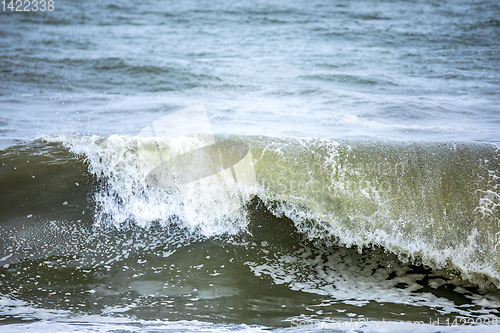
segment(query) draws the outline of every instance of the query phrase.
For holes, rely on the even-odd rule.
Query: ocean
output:
[[[490,0],[276,1],[122,1],[83,2],[71,0],[0,2],[0,332],[296,332],[500,332],[500,3]]]

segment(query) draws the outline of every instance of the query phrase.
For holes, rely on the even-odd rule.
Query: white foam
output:
[[[2,332],[88,332],[108,332],[115,331],[138,332],[150,331],[181,332],[185,331],[222,332],[228,331],[233,332],[263,332],[268,331],[266,327],[257,325],[251,326],[243,324],[239,325],[227,325],[205,322],[194,320],[190,321],[186,320],[177,321],[153,320],[149,321],[136,319],[124,316],[117,316],[120,312],[127,311],[127,308],[109,308],[104,311],[102,315],[79,315],[67,311],[52,309],[47,309],[33,306],[26,302],[18,300],[14,300],[4,296],[0,298],[0,315],[12,317],[33,322],[1,325]],[[111,313],[106,316],[106,312]]]
[[[426,157],[431,159],[425,171],[409,171],[384,161],[382,165],[392,167],[391,174],[373,164],[365,146],[352,148],[346,143],[341,144],[326,140],[289,139],[266,142],[261,155],[257,155],[257,171],[260,181],[258,194],[276,216],[285,215],[294,221],[299,231],[312,239],[333,239],[347,247],[356,246],[360,249],[376,244],[400,256],[402,260],[414,260],[436,268],[448,268],[460,270],[464,277],[482,286],[500,285],[500,274],[498,270],[498,258],[495,254],[500,243],[499,194],[500,185],[495,172],[489,171],[487,182],[481,179],[485,169],[471,152],[473,147],[460,148],[444,145],[436,147],[443,156],[449,156],[462,162],[459,170],[449,161],[437,161],[424,145],[402,150],[395,145],[395,151],[380,149],[373,154],[380,161],[380,154],[399,154],[407,152],[406,163],[415,163]],[[455,180],[458,191],[448,190],[450,179],[443,180],[443,174],[458,177],[461,171],[465,176]],[[464,199],[458,195],[463,190],[471,203],[478,197],[477,208],[473,211],[463,204]],[[447,206],[456,213],[454,218],[447,217]],[[486,157],[491,155],[487,147],[481,147]],[[355,157],[359,153],[364,154],[366,161]],[[473,186],[480,187],[475,194]]]
[[[330,296],[331,300],[323,299],[322,303],[310,308],[320,316],[321,307],[330,303],[341,303],[361,307],[371,302],[399,304],[407,306],[425,307],[433,310],[442,315],[457,314],[468,317],[483,316],[490,318],[496,318],[496,311],[500,306],[500,298],[494,294],[481,296],[472,294],[463,288],[461,294],[470,299],[473,305],[468,308],[462,308],[451,300],[428,292],[421,292],[422,285],[417,282],[425,277],[421,274],[410,272],[410,268],[378,250],[371,250],[369,255],[363,256],[354,251],[343,248],[338,249],[325,247],[317,244],[313,250],[305,246],[291,255],[273,252],[271,256],[263,253],[261,261],[249,261],[245,263],[256,276],[266,276],[271,278],[275,284],[284,285],[293,290],[325,296]],[[436,287],[440,285],[431,281],[443,281],[438,274],[430,279],[429,285]],[[467,285],[466,281],[455,281],[456,286]]]
[[[61,142],[76,154],[81,155],[87,160],[89,171],[102,181],[101,186],[94,195],[94,201],[96,205],[95,220],[97,224],[112,225],[119,227],[128,222],[132,222],[142,227],[149,227],[153,221],[167,226],[174,218],[191,231],[198,231],[207,236],[229,233],[234,234],[245,228],[247,222],[245,212],[234,205],[226,208],[228,200],[224,200],[224,185],[218,180],[222,191],[219,196],[205,182],[213,182],[213,179],[205,179],[185,185],[177,190],[148,187],[145,181],[146,172],[156,165],[149,159],[156,156],[145,152],[155,152],[160,145],[164,159],[197,147],[204,144],[204,137],[137,137],[113,135],[108,138],[93,137],[68,137],[48,138]],[[220,196],[219,204],[214,204]],[[250,193],[242,192],[245,197]]]

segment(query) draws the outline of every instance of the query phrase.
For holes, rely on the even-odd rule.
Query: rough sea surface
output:
[[[0,2],[0,331],[149,332],[292,332],[298,330],[307,332],[452,332],[466,328],[475,332],[494,332],[500,329],[500,6],[494,0],[478,1],[226,1],[101,1],[93,3],[70,0],[53,0],[51,10],[14,11],[33,7],[34,0],[20,4]],[[174,188],[151,187],[147,174],[166,161],[178,170],[186,167],[187,158],[204,147],[197,136],[151,135],[160,119],[177,119],[167,128],[210,127],[209,143],[230,142],[231,162],[247,155],[247,168],[221,165],[237,184],[241,207],[227,215],[232,198],[218,195],[235,185],[225,183],[217,189],[202,179]],[[203,104],[206,118],[175,118],[176,111]],[[253,186],[245,187],[240,174],[245,171]]]

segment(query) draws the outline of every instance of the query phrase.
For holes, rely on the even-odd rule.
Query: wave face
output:
[[[215,200],[216,192],[193,186],[192,192],[150,187],[146,182],[148,153],[160,147],[165,157],[199,146],[196,138],[145,138],[114,135],[110,137],[52,137],[2,150],[0,176],[0,231],[1,317],[10,322],[41,319],[31,306],[94,315],[128,316],[148,321],[164,317],[173,320],[192,319],[217,323],[281,326],[304,317],[304,303],[317,310],[311,319],[330,314],[343,320],[373,312],[375,319],[411,320],[432,316],[453,316],[498,318],[500,268],[498,247],[500,234],[499,189],[500,150],[495,145],[470,143],[409,143],[336,141],[305,138],[277,138],[257,136],[224,136],[223,140],[245,143],[233,146],[249,150],[256,183],[241,189],[242,208],[229,213],[216,204],[199,207],[195,219],[190,219],[185,197]],[[12,313],[11,302],[26,304]],[[247,309],[237,315],[227,307]],[[159,305],[158,312],[151,313],[151,308]],[[269,315],[267,322],[260,316],[265,313]],[[210,311],[221,314],[216,319]]]
[[[256,194],[274,214],[287,216],[292,219],[301,232],[313,239],[333,239],[343,246],[360,248],[379,246],[406,259],[435,268],[457,269],[468,279],[479,285],[493,284],[500,287],[500,254],[497,248],[500,243],[500,153],[498,147],[487,144],[463,143],[423,143],[337,142],[328,140],[257,137],[231,137],[232,140],[245,142],[250,147],[257,179],[256,187],[247,189],[248,194]],[[175,219],[186,222],[186,215],[179,193],[147,186],[145,181],[144,152],[155,150],[158,144],[171,156],[199,144],[186,138],[145,138],[114,136],[106,139],[98,137],[66,138],[59,142],[87,161],[89,176],[82,169],[82,177],[95,176],[101,181],[100,187],[93,195],[95,223],[118,226],[131,222],[145,228],[155,222],[165,225]],[[206,236],[228,233],[234,234],[246,228],[245,213],[241,211],[222,219],[191,221],[187,227]],[[67,157],[62,150],[38,157],[41,164],[56,163],[58,154]],[[61,193],[61,202],[68,201],[55,182],[50,193]],[[65,171],[51,170],[60,176],[50,178],[63,180]],[[190,195],[211,197],[213,192],[191,193]],[[78,163],[76,158],[71,158],[60,165]],[[213,205],[208,208],[216,212],[220,207]],[[203,187],[191,190],[205,192]]]
[[[431,267],[447,267],[459,269],[466,278],[480,285],[488,280],[498,287],[500,275],[500,254],[497,248],[500,240],[500,197],[499,193],[500,175],[499,147],[485,144],[463,143],[396,143],[336,142],[325,140],[303,139],[257,139],[254,153],[261,191],[259,195],[267,201],[282,202],[275,211],[290,217],[299,225],[302,232],[318,238],[334,236],[342,245],[362,247],[379,246],[399,255],[401,259],[410,258]],[[309,221],[322,221],[327,223],[312,223]]]

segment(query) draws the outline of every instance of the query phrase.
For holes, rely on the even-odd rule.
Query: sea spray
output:
[[[242,140],[249,146],[254,160],[257,183],[254,193],[277,215],[283,214],[293,219],[299,231],[312,238],[335,239],[337,243],[348,247],[355,246],[359,248],[379,246],[399,256],[402,261],[410,260],[430,267],[456,269],[466,278],[482,287],[499,286],[500,273],[498,248],[500,231],[499,194],[498,196],[500,155],[498,148],[492,145],[475,143],[413,143],[342,141],[306,138],[239,137],[229,136],[224,139]],[[89,137],[64,139],[65,143],[72,151],[85,157],[92,173],[105,180],[105,187],[95,193],[96,209],[96,223],[106,221],[117,226],[129,220],[144,227],[155,221],[166,224],[173,218],[183,223],[182,201],[173,191],[148,187],[145,183],[138,152],[161,141],[165,151],[174,151],[188,142],[184,139],[142,138],[113,135],[109,138]],[[202,230],[207,236],[226,232],[235,233],[244,230],[245,221],[230,216],[223,222],[201,221],[192,227]],[[215,204],[211,209],[215,211],[219,208]]]

